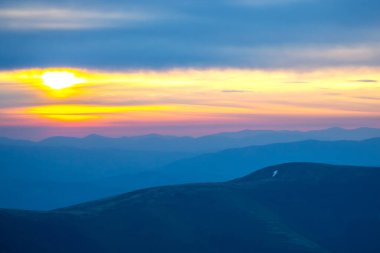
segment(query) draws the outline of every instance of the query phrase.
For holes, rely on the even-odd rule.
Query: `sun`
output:
[[[42,74],[41,77],[43,84],[55,90],[59,90],[71,87],[76,84],[78,84],[84,82],[84,79],[76,77],[75,74],[67,71],[49,71]]]

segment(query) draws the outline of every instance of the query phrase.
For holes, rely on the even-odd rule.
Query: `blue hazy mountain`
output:
[[[168,164],[176,160],[190,156],[192,154],[175,152],[134,151],[105,148],[83,149],[72,147],[51,147],[27,145],[14,145],[0,144],[0,207],[31,209],[49,209],[95,199],[143,187],[150,184],[157,185],[159,178],[154,171],[155,168]],[[156,178],[151,179],[152,175]]]
[[[129,151],[117,149],[84,149],[69,147],[51,147],[29,146],[12,146],[0,144],[0,178],[16,178],[30,180],[75,181],[89,181],[101,178],[114,176],[122,174],[133,174],[154,169],[180,159],[190,156],[190,153],[147,151]]]
[[[138,151],[183,152],[196,153],[214,152],[226,149],[244,147],[254,145],[263,145],[275,143],[292,142],[306,140],[323,140],[327,141],[336,140],[362,140],[376,137],[380,137],[380,129],[370,128],[344,129],[342,128],[328,128],[328,129],[309,131],[282,131],[260,130],[246,130],[238,132],[229,132],[203,136],[201,137],[182,137],[153,134],[148,135],[114,138],[105,137],[93,134],[83,138],[65,137],[51,137],[38,142],[25,141],[19,140],[15,141],[4,138],[0,138],[0,144],[24,145],[58,147],[67,146],[65,147],[87,148],[108,148]]]
[[[181,183],[196,182],[215,182],[227,180],[245,175],[250,172],[263,167],[281,163],[296,162],[311,162],[365,166],[380,166],[380,137],[362,141],[317,141],[313,140],[288,143],[282,143],[259,146],[254,146],[243,148],[226,150],[220,152],[202,155],[174,162],[163,168],[160,171],[178,178]]]
[[[16,146],[0,145],[0,207],[13,208],[46,210],[148,187],[173,184],[201,182],[219,182],[239,177],[260,168],[276,164],[291,162],[313,162],[367,166],[380,166],[380,137],[363,141],[308,141],[274,144],[234,149],[182,159],[190,154],[184,153],[168,153],[148,151],[130,151],[118,149],[107,149],[103,148],[85,149],[69,147],[54,147]]]
[[[265,168],[245,177],[224,183],[210,183],[170,186],[141,190],[93,202],[47,212],[0,210],[0,251],[16,253],[70,253],[88,252],[97,253],[105,252],[116,253],[126,252],[207,253],[257,252],[264,253],[375,253],[380,252],[380,197],[380,168],[341,166],[305,163],[289,163]]]

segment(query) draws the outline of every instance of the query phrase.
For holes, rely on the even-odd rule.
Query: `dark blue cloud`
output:
[[[132,68],[212,67],[251,67],[276,68],[308,66],[363,65],[380,65],[380,52],[376,46],[380,40],[378,32],[380,17],[377,12],[380,8],[380,2],[371,0],[356,1],[352,0],[324,0],[274,1],[270,5],[258,0],[234,1],[229,0],[191,1],[156,0],[106,1],[77,0],[73,1],[37,1],[25,0],[17,1],[3,0],[0,4],[0,18],[4,24],[21,18],[8,13],[4,14],[4,10],[44,10],[48,9],[72,11],[70,24],[63,18],[54,17],[54,12],[47,18],[31,22],[29,17],[17,21],[17,26],[2,27],[0,34],[0,68],[7,69],[12,68],[62,66],[117,69]],[[132,20],[100,15],[103,14],[141,14],[141,19]],[[48,28],[44,27],[44,22],[50,22]],[[28,26],[25,20],[32,24]],[[321,51],[321,56],[316,54]]]

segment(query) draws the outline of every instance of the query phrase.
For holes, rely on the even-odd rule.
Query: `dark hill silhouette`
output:
[[[90,252],[94,253],[107,252],[113,253],[130,252],[170,252],[204,253],[214,252],[307,253],[315,252],[348,253],[374,253],[380,251],[380,197],[380,168],[340,166],[304,163],[290,163],[265,168],[245,177],[224,183],[193,184],[152,188],[133,192],[102,200],[47,212],[39,212],[8,210],[0,210],[0,248],[2,252],[22,253],[26,252],[33,253],[57,252],[62,253]]]

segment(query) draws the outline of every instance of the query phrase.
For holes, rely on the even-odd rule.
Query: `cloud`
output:
[[[127,12],[119,11],[111,11],[107,10],[103,11],[97,10],[83,10],[71,8],[53,7],[12,7],[8,8],[0,9],[0,28],[5,29],[15,29],[28,30],[32,29],[47,30],[60,30],[83,29],[88,29],[108,27],[112,27],[131,24],[147,21],[155,18],[153,14],[135,10]]]
[[[357,97],[353,97],[355,98],[367,100],[371,100],[378,101],[380,100],[380,97],[365,96],[355,96]]]
[[[290,45],[267,47],[259,47],[245,48],[241,47],[231,48],[226,48],[219,51],[230,56],[234,55],[239,58],[244,65],[260,67],[275,67],[280,68],[297,67],[295,68],[304,67],[339,66],[345,66],[354,65],[359,66],[376,65],[380,64],[380,49],[376,44],[358,45],[355,44],[351,45],[316,45],[312,46]],[[364,81],[374,81],[372,80],[361,80]]]
[[[380,65],[380,59],[374,46],[379,44],[380,38],[378,31],[380,24],[380,17],[377,12],[380,7],[380,2],[371,0],[333,0],[329,1],[307,0],[243,0],[242,2],[229,0],[191,1],[156,0],[103,1],[99,0],[64,0],[60,1],[34,0],[1,0],[0,5],[0,40],[4,49],[0,51],[0,69],[39,67],[69,67],[111,69],[145,69],[227,67],[240,68],[298,68],[306,66],[369,66]]]
[[[329,93],[324,93],[325,95],[330,96],[342,96],[342,93],[334,92],[327,92]]]
[[[288,81],[283,83],[288,84],[306,84],[310,82],[302,81]]]
[[[378,81],[377,80],[367,79],[363,79],[359,80],[354,80],[355,82],[368,83],[377,83]]]
[[[282,5],[294,4],[303,3],[309,3],[314,1],[316,0],[237,0],[239,1],[234,1],[232,2],[236,4],[240,4],[257,7]]]
[[[247,90],[222,90],[223,93],[240,93],[249,92]]]

